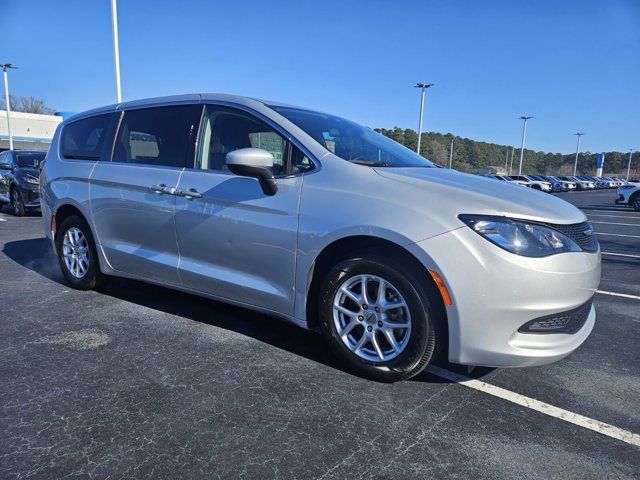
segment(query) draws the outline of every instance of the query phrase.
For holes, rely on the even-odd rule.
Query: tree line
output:
[[[448,167],[451,143],[453,139],[453,149],[452,168],[464,172],[473,173],[479,168],[491,166],[505,167],[505,162],[510,165],[513,154],[513,173],[517,173],[520,155],[519,147],[483,142],[461,137],[448,133],[426,132],[422,134],[420,154],[441,166]],[[575,154],[550,153],[524,149],[522,174],[559,175],[573,175]],[[605,152],[604,175],[626,176],[629,154],[622,152]],[[417,132],[412,129],[404,129],[396,126],[392,129],[376,128],[374,130],[415,151],[417,146]],[[578,175],[595,175],[598,153],[580,152],[578,163]],[[638,177],[640,173],[640,152],[634,152],[631,165],[631,176]]]
[[[54,114],[54,109],[48,107],[44,101],[31,96],[21,96],[17,97],[13,95],[10,95],[9,100],[11,110],[17,112],[51,115]],[[0,110],[6,110],[6,102],[3,97],[0,101]]]

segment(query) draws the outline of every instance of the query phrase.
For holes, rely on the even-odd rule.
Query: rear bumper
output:
[[[447,309],[449,332],[449,362],[497,367],[516,367],[541,365],[554,362],[570,354],[584,342],[594,326],[596,311],[591,307],[585,321],[575,333],[523,333],[518,330],[528,322],[549,315],[560,314],[584,305],[592,298],[600,282],[600,253],[577,252],[561,254],[543,258],[520,257],[499,248],[465,227],[410,246],[411,251],[423,261],[428,268],[437,271],[445,282],[453,301]]]

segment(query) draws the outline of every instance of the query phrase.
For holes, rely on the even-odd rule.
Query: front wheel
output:
[[[630,202],[630,206],[636,211],[640,212],[640,194],[636,194],[631,200]]]
[[[25,212],[25,208],[22,196],[17,188],[12,188],[10,197],[11,201],[12,213],[16,216],[24,216]]]
[[[375,255],[362,255],[347,259],[336,265],[327,275],[320,290],[319,315],[322,334],[332,349],[350,369],[358,374],[378,381],[391,382],[409,378],[421,372],[427,365],[433,356],[436,344],[436,334],[432,307],[433,303],[428,290],[411,266],[394,261],[393,265],[387,258]]]

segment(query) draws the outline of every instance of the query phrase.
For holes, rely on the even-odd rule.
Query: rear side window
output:
[[[113,114],[103,114],[75,121],[66,125],[63,129],[61,139],[61,146],[62,156],[69,159],[76,159],[99,160]]]
[[[202,107],[201,105],[177,105],[126,111],[118,131],[112,161],[116,162],[178,167],[193,167],[195,138]]]

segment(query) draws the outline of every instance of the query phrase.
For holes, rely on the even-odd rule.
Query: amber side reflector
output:
[[[449,306],[452,304],[452,300],[444,282],[438,273],[434,271],[428,270],[429,274],[430,274],[439,290],[445,306]]]
[[[52,238],[55,238],[56,228],[55,229],[56,225],[55,214],[56,213],[52,214],[51,219],[50,230],[52,234]]]

